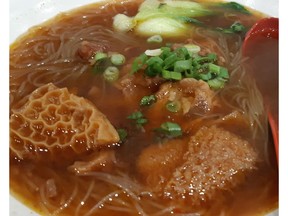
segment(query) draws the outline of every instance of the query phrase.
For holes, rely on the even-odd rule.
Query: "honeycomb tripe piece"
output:
[[[75,156],[94,149],[112,144],[119,141],[119,136],[117,132],[105,115],[98,110],[95,105],[86,99],[70,93],[67,88],[57,88],[54,84],[50,83],[37,89],[27,96],[26,101],[21,107],[11,111],[10,122],[10,147],[11,155],[20,159],[29,159],[43,161],[56,161],[66,159],[71,159]]]

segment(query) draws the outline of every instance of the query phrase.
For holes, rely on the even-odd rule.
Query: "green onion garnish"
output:
[[[162,43],[163,39],[162,39],[161,35],[154,35],[150,37],[147,39],[148,44],[149,43]]]
[[[121,128],[119,129],[117,129],[118,134],[120,138],[121,143],[122,142],[125,141],[126,138],[128,134],[126,130]]]
[[[247,30],[245,26],[238,22],[234,22],[229,28],[222,28],[218,27],[215,29],[224,33],[230,34],[235,33],[243,33],[245,34]]]
[[[170,71],[172,72],[165,70],[163,70],[162,73],[162,77],[168,80],[182,80],[182,75],[181,73]]]
[[[174,81],[179,81],[185,78],[192,78],[205,81],[209,84],[208,80],[214,80],[209,83],[211,83],[210,87],[217,90],[217,87],[222,88],[229,78],[229,74],[227,69],[221,66],[217,65],[217,55],[213,53],[209,53],[208,55],[204,56],[200,56],[197,54],[200,50],[199,46],[189,44],[173,50],[169,47],[160,47],[161,54],[156,56],[149,56],[145,54],[141,55],[135,59],[132,65],[132,74],[140,70],[140,69],[144,70],[144,74],[149,77],[161,77],[167,80]],[[221,85],[214,85],[215,82],[219,83],[219,80],[221,80]]]
[[[182,130],[180,126],[176,123],[170,122],[166,122],[161,124],[160,128],[156,129],[160,132],[169,137],[177,137],[182,136]]]
[[[136,111],[134,112],[127,117],[127,119],[135,120],[135,122],[136,126],[141,128],[142,126],[148,122],[148,121],[140,111]]]
[[[109,56],[105,53],[101,52],[97,52],[94,56],[93,60],[96,61],[104,59],[108,57]]]
[[[192,65],[192,60],[190,59],[186,60],[180,60],[175,62],[174,66],[174,70],[175,72],[179,72],[180,73],[185,71],[191,69]]]
[[[134,60],[132,66],[132,71],[130,72],[134,73],[136,72],[144,66],[148,58],[148,56],[144,53],[143,53]]]
[[[149,96],[145,96],[141,99],[140,104],[140,106],[149,106],[154,103],[156,102],[156,98],[155,95],[151,95]]]
[[[110,66],[106,68],[103,74],[104,79],[109,82],[116,82],[114,81],[118,80],[119,76],[119,70],[118,68],[113,66]]]
[[[180,111],[181,107],[181,105],[179,101],[170,101],[166,103],[166,109],[171,112],[175,113],[179,111]]]
[[[116,54],[112,54],[110,58],[112,64],[117,66],[122,65],[125,63],[125,56],[121,54],[117,53]]]

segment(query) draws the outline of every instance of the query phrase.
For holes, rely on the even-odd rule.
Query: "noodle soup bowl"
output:
[[[19,36],[27,31],[31,27],[40,24],[49,19],[60,13],[91,3],[97,2],[97,0],[70,0],[69,2],[64,0],[31,0],[27,1],[17,0],[10,0],[10,43],[13,43]],[[259,11],[271,16],[278,17],[278,0],[270,0],[266,1],[260,0],[235,0],[238,2],[251,8]],[[10,194],[10,215],[17,216],[34,216],[39,215],[27,207],[16,199]],[[275,216],[279,214],[277,210],[270,213],[269,216]]]

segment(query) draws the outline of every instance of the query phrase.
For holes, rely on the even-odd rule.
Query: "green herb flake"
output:
[[[148,95],[150,96],[145,96],[141,99],[140,104],[140,106],[149,106],[154,103],[157,101],[155,100],[157,100],[155,95]]]
[[[143,117],[143,116],[142,112],[138,111],[136,111],[134,112],[127,117],[129,119],[135,120]]]
[[[225,8],[231,9],[232,10],[237,11],[244,14],[251,14],[250,11],[249,11],[242,5],[236,2],[228,2],[226,3],[222,3],[221,5]]]
[[[136,111],[134,112],[127,117],[129,119],[134,120],[135,123],[138,128],[140,128],[145,124],[148,122],[148,121],[140,111]]]
[[[163,122],[158,130],[159,131],[166,135],[166,136],[174,138],[175,137],[183,136],[182,135],[182,130],[180,126],[176,123],[170,122],[165,122],[164,124]]]
[[[124,128],[120,128],[118,129],[117,130],[118,134],[120,138],[121,143],[122,142],[126,140],[124,139],[126,139],[128,135],[127,130],[123,129]]]
[[[162,47],[159,49],[163,52],[158,56],[153,56],[141,55],[135,59],[136,63],[133,63],[135,70],[144,69],[144,74],[149,77],[160,77],[170,81],[179,81],[185,78],[194,78],[194,79],[206,81],[212,89],[217,89],[222,88],[229,79],[229,74],[227,69],[221,66],[217,65],[217,60],[218,56],[214,53],[210,53],[205,56],[200,56],[196,53],[200,51],[200,47],[194,46],[190,43],[187,49],[184,44],[182,47],[173,50],[169,47]],[[189,46],[193,52],[188,50]],[[210,85],[208,82],[211,80]]]
[[[161,36],[162,35],[154,35],[150,37],[147,39],[148,44],[149,43],[162,43],[163,39]]]
[[[166,109],[171,112],[176,113],[180,111],[181,107],[181,103],[178,101],[168,101],[166,104]]]
[[[246,31],[246,27],[240,23],[238,22],[233,23],[230,27],[233,31],[233,32],[237,33],[244,32]]]
[[[132,74],[136,72],[142,68],[145,64],[148,58],[148,56],[144,53],[142,54],[136,58],[135,59],[132,64]]]

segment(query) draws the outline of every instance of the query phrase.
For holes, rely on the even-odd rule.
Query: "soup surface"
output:
[[[252,63],[253,57],[242,57],[241,47],[247,30],[264,15],[234,3],[196,1],[182,1],[175,4],[170,1],[139,1],[129,0],[92,4],[60,15],[39,26],[33,27],[10,46],[10,190],[17,198],[42,215],[158,215],[265,215],[278,207],[278,168],[266,114],[266,96],[253,72],[258,68],[267,68],[269,64],[269,55],[263,55]],[[268,50],[278,50],[278,42],[270,41],[264,48]],[[273,85],[271,91],[277,92],[277,84]],[[274,105],[279,102],[273,98]],[[259,55],[253,49],[253,55]],[[262,44],[259,53],[264,49]]]

